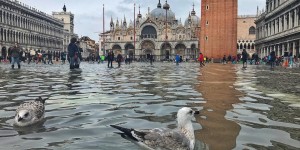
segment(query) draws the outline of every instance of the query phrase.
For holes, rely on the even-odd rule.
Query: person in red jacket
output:
[[[200,67],[201,67],[205,66],[204,61],[204,56],[201,52],[199,55],[198,61],[200,62]]]

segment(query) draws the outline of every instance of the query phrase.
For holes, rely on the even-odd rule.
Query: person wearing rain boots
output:
[[[19,43],[15,43],[15,45],[11,50],[11,55],[12,63],[11,61],[12,67],[13,70],[14,68],[14,64],[17,63],[18,65],[18,69],[20,69],[21,68],[20,63],[20,48],[18,44]]]

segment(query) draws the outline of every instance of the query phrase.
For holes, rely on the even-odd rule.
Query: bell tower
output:
[[[229,56],[227,55],[236,56],[237,52],[237,20],[238,0],[201,0],[201,21],[200,44],[200,50],[206,57],[217,59],[221,59],[224,55]]]

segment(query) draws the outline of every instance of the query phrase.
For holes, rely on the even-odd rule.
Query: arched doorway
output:
[[[141,45],[142,53],[143,51],[142,56],[139,57],[143,58],[149,58],[150,54],[154,55],[152,54],[154,54],[155,46],[153,42],[148,40],[147,41],[143,41]]]
[[[196,44],[192,44],[191,46],[191,50],[189,54],[190,55],[190,59],[195,59],[198,54],[197,53],[197,49]]]
[[[161,46],[161,59],[163,60],[167,60],[171,59],[172,52],[172,48],[170,43],[163,43]]]
[[[112,50],[115,55],[118,54],[122,52],[122,50],[121,46],[116,44],[116,46],[115,44],[112,48]]]
[[[175,53],[181,55],[179,56],[184,56],[185,54],[186,46],[184,44],[180,43],[181,44],[177,44],[175,47]]]
[[[132,43],[127,43],[125,46],[125,53],[127,56],[128,54],[130,58],[134,58],[135,52],[134,51],[134,47]]]
[[[1,48],[1,53],[2,59],[6,59],[7,57],[7,50],[5,46]]]

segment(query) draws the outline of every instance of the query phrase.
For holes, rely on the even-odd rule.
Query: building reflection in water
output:
[[[200,83],[198,88],[199,92],[203,94],[203,97],[206,102],[203,106],[203,110],[199,113],[201,117],[197,117],[197,122],[201,123],[202,129],[198,132],[196,132],[196,138],[201,141],[202,141],[208,145],[210,149],[217,150],[215,149],[227,150],[232,149],[236,147],[236,139],[240,132],[241,128],[236,122],[225,119],[226,111],[233,109],[232,104],[239,103],[238,95],[242,94],[233,88],[233,85],[236,79],[235,78],[236,76],[234,68],[230,65],[224,65],[210,64],[210,66],[200,70],[202,74],[199,78]]]

